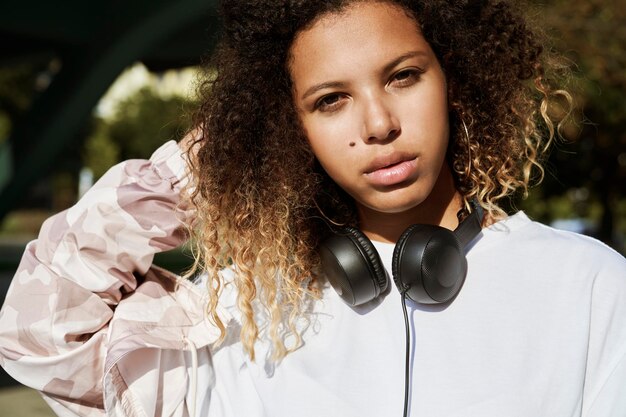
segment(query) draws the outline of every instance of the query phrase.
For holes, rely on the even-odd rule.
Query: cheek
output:
[[[346,160],[349,156],[350,141],[354,141],[352,131],[347,123],[343,122],[339,119],[333,120],[320,120],[316,119],[303,121],[303,125],[306,137],[313,152],[322,165],[328,171],[333,166]]]
[[[350,150],[350,146],[337,137],[334,137],[332,132],[327,132],[327,135],[313,136],[309,137],[309,143],[316,158],[327,175],[339,186],[349,193],[356,180],[355,173],[352,168],[357,166],[358,161],[355,156]]]
[[[420,104],[411,106],[404,106],[402,118],[403,130],[409,137],[415,138],[418,142],[419,146],[425,154],[437,159],[444,157],[447,150],[449,138],[449,123],[447,101],[438,94],[433,95],[415,100]]]

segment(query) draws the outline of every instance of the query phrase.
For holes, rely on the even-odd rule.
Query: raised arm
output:
[[[183,224],[191,214],[180,207],[180,192],[186,180],[186,165],[180,147],[171,140],[157,150],[149,160],[130,160],[112,167],[75,206],[48,219],[42,227],[38,239],[28,244],[0,314],[0,363],[10,375],[22,383],[43,392],[47,401],[58,415],[104,415],[102,395],[102,380],[108,328],[116,305],[125,294],[134,291],[141,276],[150,268],[155,253],[176,247],[185,240]]]

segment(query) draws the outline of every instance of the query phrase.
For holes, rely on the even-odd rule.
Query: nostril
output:
[[[387,134],[379,135],[371,135],[367,138],[368,142],[377,141],[391,141],[396,139],[400,134],[400,129],[392,129],[387,132]]]
[[[384,141],[391,141],[396,139],[400,134],[400,129],[391,129],[387,134],[385,138],[384,137]]]

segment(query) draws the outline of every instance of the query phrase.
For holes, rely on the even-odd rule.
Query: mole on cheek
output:
[[[354,147],[355,146],[355,142],[350,142],[349,145],[350,147]]]

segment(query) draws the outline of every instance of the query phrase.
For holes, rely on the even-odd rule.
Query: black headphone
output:
[[[453,232],[445,228],[434,225],[415,224],[407,228],[400,237],[394,248],[392,267],[393,279],[399,291],[404,292],[413,301],[424,304],[435,304],[444,303],[454,298],[462,286],[467,270],[467,262],[463,251],[464,247],[480,233],[483,211],[477,201],[472,201],[472,211]],[[363,304],[374,299],[388,288],[388,280],[382,262],[372,242],[360,230],[350,227],[345,227],[335,232],[320,245],[319,250],[323,272],[335,290],[347,304],[354,306]]]

